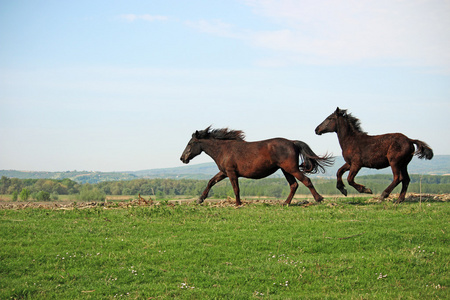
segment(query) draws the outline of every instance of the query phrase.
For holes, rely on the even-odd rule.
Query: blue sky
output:
[[[120,171],[181,166],[179,158],[192,133],[210,125],[244,130],[249,141],[278,137],[303,140],[319,154],[327,152],[340,155],[341,151],[335,134],[316,136],[313,129],[339,106],[361,119],[363,129],[370,134],[401,132],[412,138],[426,141],[437,154],[450,154],[450,30],[450,0],[370,1],[293,0],[161,1],[0,1],[0,169],[60,171],[73,170]],[[191,163],[212,161],[205,153]]]

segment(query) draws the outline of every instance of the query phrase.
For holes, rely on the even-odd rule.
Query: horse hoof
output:
[[[324,197],[320,196],[316,199],[314,200],[319,203],[323,201]]]
[[[396,202],[395,200],[395,204],[401,204],[404,200],[405,199],[398,198]]]
[[[372,190],[369,188],[365,188],[363,192],[363,193],[372,194],[373,194]]]
[[[205,200],[200,198],[199,199],[198,198],[196,202],[198,203],[196,204],[202,204],[204,201]]]
[[[347,190],[344,188],[340,189],[339,189],[341,193],[345,196],[347,196]]]

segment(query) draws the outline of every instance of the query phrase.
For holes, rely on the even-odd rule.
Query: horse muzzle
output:
[[[190,160],[189,159],[187,156],[188,155],[184,156],[181,156],[180,159],[184,164],[188,164]]]

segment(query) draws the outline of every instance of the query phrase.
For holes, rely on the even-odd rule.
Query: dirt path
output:
[[[106,209],[128,208],[134,206],[150,206],[167,205],[172,206],[186,204],[194,204],[196,199],[181,199],[165,201],[153,201],[150,199],[141,198],[125,201],[108,201],[108,198],[103,202],[90,201],[86,202],[60,201],[44,202],[33,201],[23,202],[14,202],[0,199],[0,209],[20,209],[33,208],[59,210],[85,209],[99,207]],[[410,193],[404,202],[446,202],[450,201],[450,194],[421,194]],[[230,198],[222,200],[212,199],[207,199],[203,204],[216,207],[227,207],[231,206],[235,207],[235,199]],[[258,204],[281,205],[284,200],[264,199],[255,199],[249,198],[243,200],[243,204]],[[302,206],[309,206],[315,203],[312,199],[306,200],[298,200],[294,199],[293,205]],[[325,202],[334,202],[343,197],[333,196],[327,196]],[[380,200],[376,197],[372,198],[368,197],[366,202],[377,202]],[[391,195],[386,201],[392,201],[398,197],[398,195]],[[129,199],[132,197],[126,197]]]

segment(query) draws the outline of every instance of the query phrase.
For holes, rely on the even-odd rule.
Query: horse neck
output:
[[[202,142],[201,146],[202,148],[203,153],[204,152],[213,159],[217,164],[217,159],[219,159],[222,155],[223,151],[223,147],[225,143],[225,141],[210,139],[204,139],[206,140],[201,140]]]
[[[342,149],[344,150],[348,144],[348,143],[352,143],[350,142],[355,139],[355,137],[359,132],[355,130],[351,127],[349,123],[341,119],[338,119],[337,130],[336,130],[339,142]]]

